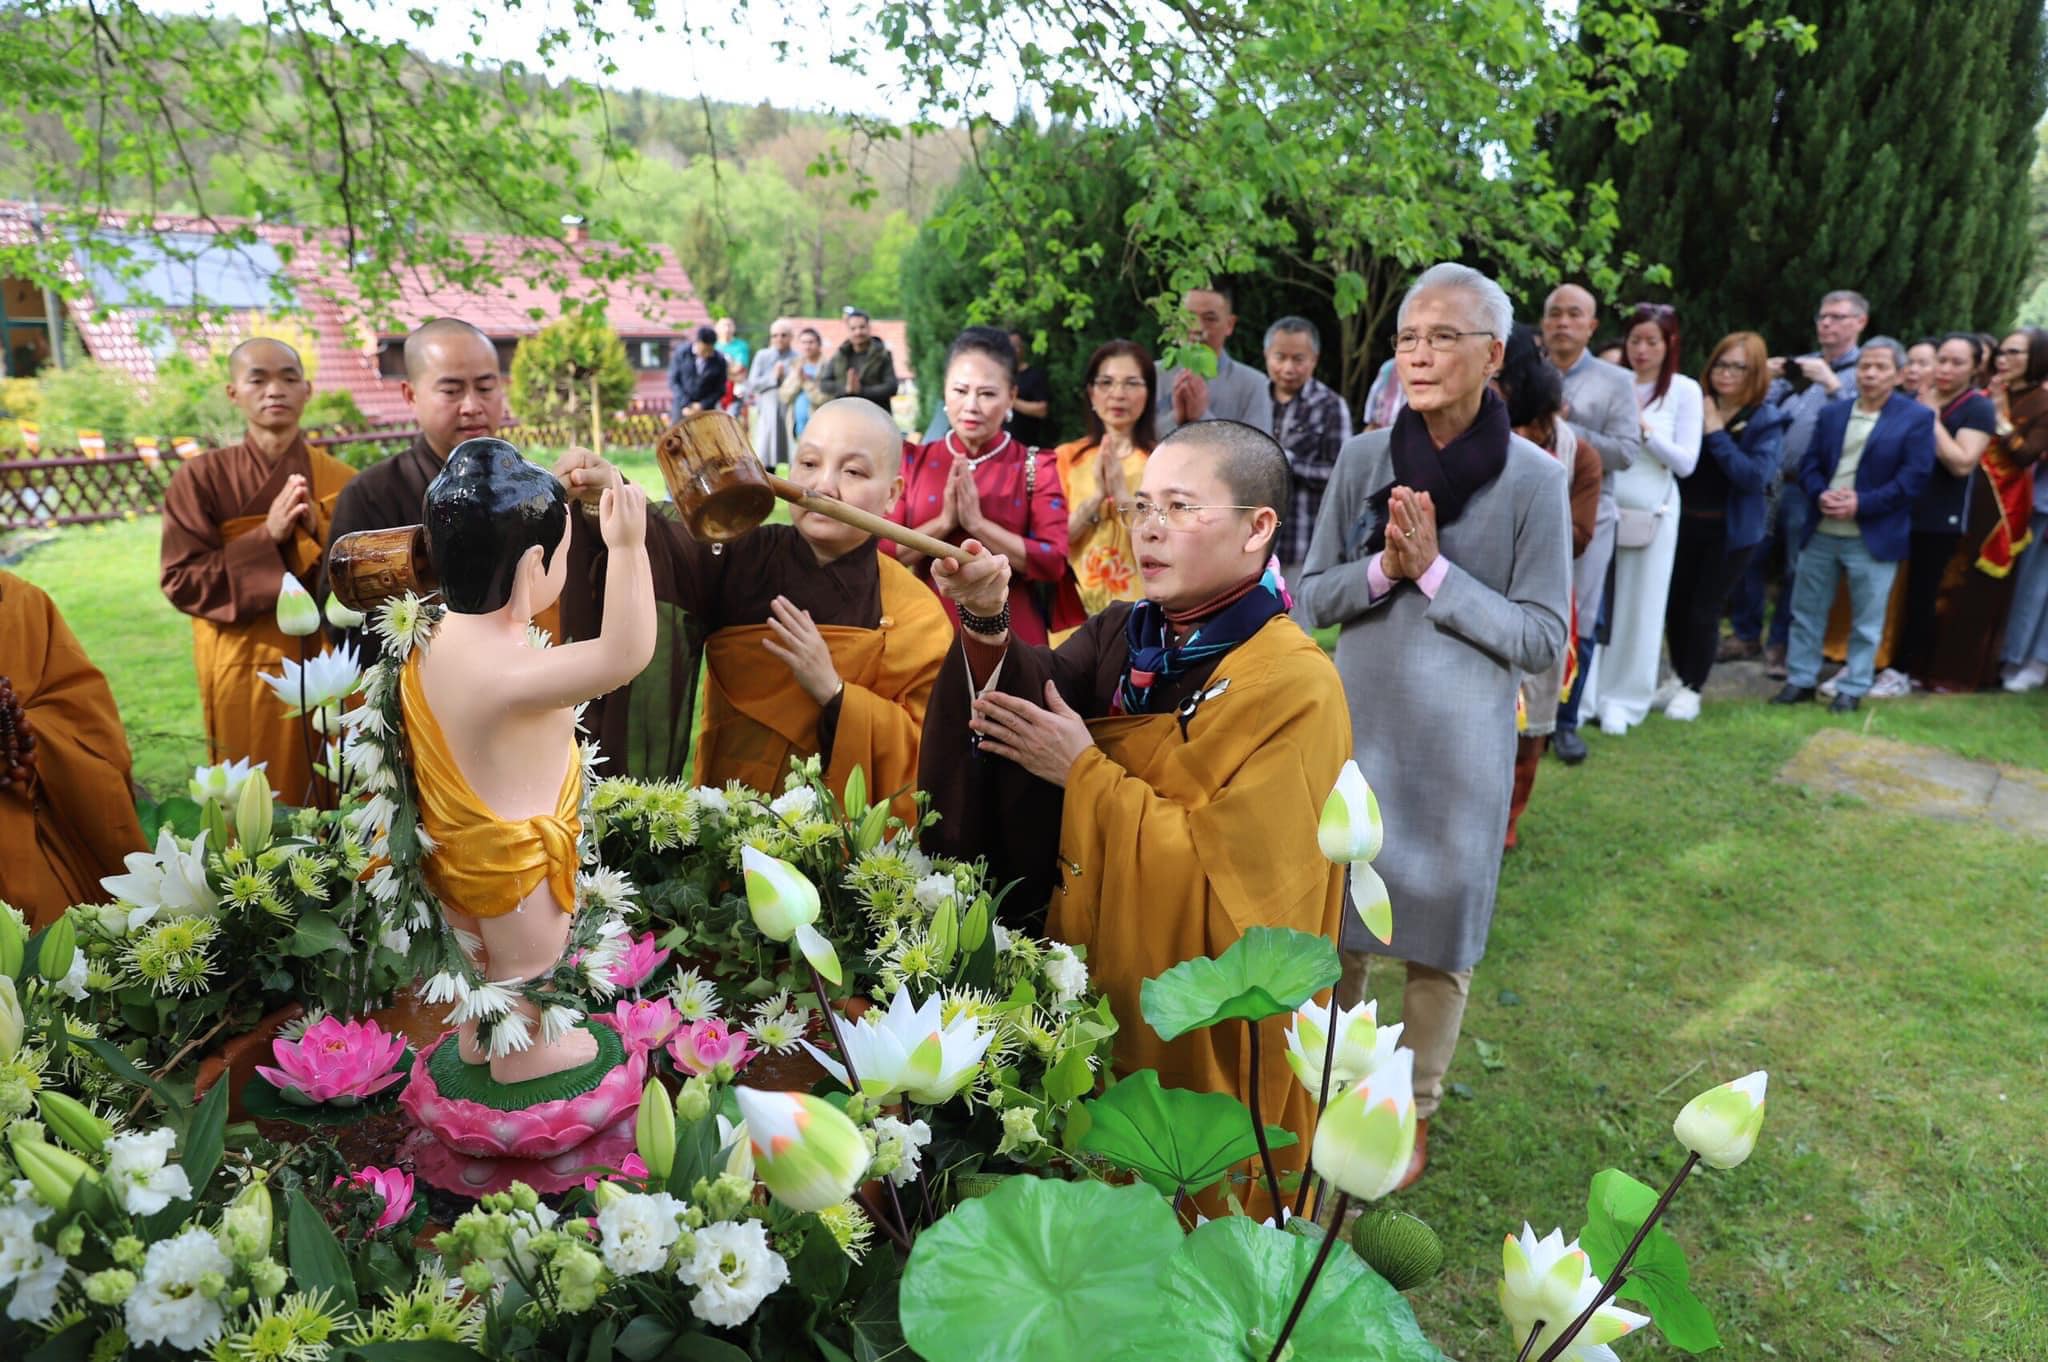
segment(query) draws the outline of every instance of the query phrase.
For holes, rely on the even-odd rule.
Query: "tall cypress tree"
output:
[[[1733,42],[1726,18],[1667,17],[1664,37],[1689,52],[1685,71],[1667,85],[1647,89],[1640,108],[1653,116],[1651,131],[1632,145],[1620,143],[1608,121],[1573,120],[1557,128],[1553,155],[1564,183],[1582,186],[1610,178],[1619,194],[1619,248],[1672,271],[1669,288],[1649,288],[1638,270],[1629,287],[1676,303],[1689,340],[1688,368],[1719,335],[1738,328],[1762,331],[1774,354],[1811,349],[1815,303],[1829,289],[1854,288],[1872,301],[1871,331],[1907,339],[1938,330],[1996,328],[2009,322],[2035,252],[2028,177],[2048,87],[2042,0],[1754,0],[1733,12],[1742,20],[1788,16],[1816,26],[1818,49],[1803,56],[1777,41],[1751,55]]]

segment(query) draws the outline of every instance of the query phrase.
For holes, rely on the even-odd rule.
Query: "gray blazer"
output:
[[[1227,419],[1243,422],[1271,434],[1273,425],[1270,383],[1263,371],[1235,361],[1226,352],[1218,355],[1218,376],[1208,381],[1209,405],[1207,419]],[[1181,369],[1177,367],[1159,372],[1155,409],[1156,435],[1162,439],[1178,428],[1172,405],[1173,384]]]
[[[1635,396],[1633,376],[1627,370],[1598,359],[1587,350],[1563,376],[1563,387],[1569,407],[1569,425],[1601,456],[1606,488],[1611,492],[1614,473],[1631,466],[1642,451],[1642,422]]]
[[[1369,494],[1392,481],[1389,429],[1360,434],[1345,444],[1321,509],[1298,589],[1297,616],[1312,627],[1342,625],[1334,656],[1352,715],[1355,757],[1379,799],[1385,827],[1384,849],[1373,865],[1387,885],[1395,919],[1393,943],[1383,947],[1348,913],[1343,944],[1450,971],[1470,968],[1483,954],[1494,906],[1515,761],[1517,689],[1524,674],[1540,673],[1557,661],[1567,643],[1572,577],[1568,470],[1537,446],[1514,436],[1502,474],[1471,497],[1458,521],[1440,530],[1440,554],[1451,565],[1433,600],[1407,580],[1375,600],[1361,543],[1370,531]]]

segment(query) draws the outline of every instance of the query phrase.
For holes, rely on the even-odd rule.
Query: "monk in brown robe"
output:
[[[248,420],[244,441],[200,455],[178,467],[164,495],[159,585],[174,607],[194,618],[195,654],[210,761],[244,758],[266,763],[269,785],[288,803],[312,803],[313,788],[302,721],[289,715],[257,673],[276,673],[283,658],[301,659],[318,651],[319,639],[287,637],[276,625],[275,606],[284,575],[290,572],[309,586],[316,585],[337,498],[355,474],[349,466],[307,446],[298,422],[312,391],[297,352],[279,340],[260,338],[244,342],[230,354],[228,394]]]
[[[131,787],[131,754],[112,693],[45,592],[13,574],[0,569],[0,672],[11,688],[3,728],[13,731],[21,774],[0,768],[0,898],[14,906],[37,928],[49,924],[71,904],[104,900],[98,880],[122,872],[124,855],[145,849]],[[23,727],[35,741],[22,742]]]
[[[930,849],[964,857],[987,853],[997,881],[1022,880],[1004,904],[1014,921],[1049,901],[1048,934],[1086,948],[1087,964],[1120,1020],[1114,1059],[1119,1073],[1154,1067],[1164,1085],[1250,1097],[1249,1053],[1243,1026],[1218,1025],[1163,1044],[1141,1016],[1141,983],[1190,958],[1220,954],[1252,926],[1286,927],[1335,939],[1343,906],[1343,872],[1319,853],[1319,812],[1352,747],[1348,711],[1335,667],[1289,616],[1270,556],[1290,480],[1285,454],[1267,434],[1233,421],[1184,425],[1152,453],[1127,514],[1147,599],[1109,605],[1056,650],[1017,644],[1006,631],[1007,560],[979,553],[934,566],[934,582],[958,604],[962,626],[928,711],[920,776],[943,818],[926,840]],[[1274,1157],[1282,1170],[1300,1170],[1313,1136],[1314,1100],[1275,1059],[1284,1053],[1286,1018],[1261,1023],[1261,1114],[1301,1137]],[[1245,1181],[1233,1190],[1256,1217],[1272,1213],[1263,1188]]]
[[[762,526],[716,551],[693,540],[673,515],[651,518],[648,536],[658,599],[683,613],[708,662],[693,780],[715,786],[734,780],[766,793],[778,793],[791,760],[819,756],[830,788],[843,797],[848,776],[859,767],[870,799],[893,798],[899,816],[910,818],[926,704],[953,637],[950,621],[937,597],[868,534],[827,516],[792,508],[791,524]],[[901,492],[902,437],[885,411],[863,400],[841,398],[818,408],[795,451],[790,480],[814,492],[884,516]],[[565,622],[573,635],[603,594],[604,554],[585,533],[573,544],[569,575],[577,600],[565,602]],[[604,702],[621,708],[636,703],[630,692],[650,683],[658,700],[668,694],[667,678],[645,675]]]

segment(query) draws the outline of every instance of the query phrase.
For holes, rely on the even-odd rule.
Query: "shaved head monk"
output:
[[[791,760],[819,756],[832,790],[842,794],[851,771],[860,767],[871,799],[902,795],[897,811],[908,817],[926,703],[953,636],[939,599],[867,534],[830,517],[792,508],[792,524],[761,526],[716,552],[692,539],[673,515],[651,517],[648,536],[660,608],[679,615],[708,662],[694,781],[703,786],[737,780],[762,791],[778,793]],[[860,398],[839,398],[820,407],[805,428],[792,457],[791,481],[819,495],[885,516],[901,492],[902,435],[884,409]],[[636,740],[620,758],[636,774],[679,775],[691,718],[687,705],[671,708],[661,753],[647,750],[661,703],[671,702],[675,679],[652,666],[637,682],[605,700],[599,736],[620,737],[626,715],[641,711]],[[585,583],[563,610],[565,627],[576,637],[603,592],[602,545],[585,535],[572,547],[571,580]]]
[[[1340,925],[1344,873],[1321,856],[1316,837],[1321,808],[1351,750],[1345,694],[1332,663],[1291,618],[1270,556],[1290,492],[1289,462],[1266,433],[1231,420],[1185,424],[1153,450],[1133,501],[1119,509],[1129,524],[1147,598],[1109,604],[1056,650],[1019,644],[1007,631],[1008,559],[983,553],[934,565],[933,582],[958,605],[962,632],[936,685],[925,729],[920,776],[942,818],[926,837],[931,850],[988,857],[995,882],[1022,881],[1005,901],[1005,915],[1023,921],[1043,910],[1049,935],[1085,947],[1089,968],[1123,1022],[1114,1044],[1119,1073],[1156,1068],[1164,1085],[1247,1096],[1251,1075],[1242,1027],[1201,1029],[1166,1045],[1140,1020],[1139,985],[1185,959],[1220,954],[1252,926],[1288,927],[1334,939]],[[1274,1152],[1277,1165],[1299,1170],[1313,1133],[1314,1098],[1271,1063],[1261,1073],[1263,1112],[1301,1137],[1298,1146]],[[1272,1213],[1263,1189],[1244,1182],[1233,1189],[1255,1217]],[[1284,1050],[1283,1018],[1260,1024],[1267,1055]]]
[[[400,390],[421,430],[407,449],[367,469],[347,490],[336,507],[330,542],[350,532],[418,524],[425,490],[454,448],[466,439],[496,434],[506,419],[505,387],[496,346],[484,332],[464,320],[444,316],[419,325],[403,342],[405,373]],[[351,632],[366,667],[382,654],[376,635],[367,628]],[[537,621],[554,633],[560,632],[551,613]]]
[[[45,592],[13,574],[0,569],[0,732],[12,738],[0,752],[0,900],[14,906],[35,929],[48,925],[73,904],[104,900],[99,879],[122,872],[125,854],[146,850],[131,790],[131,753],[112,692]]]
[[[281,659],[317,650],[317,641],[288,638],[275,625],[275,603],[285,574],[290,571],[311,589],[317,587],[334,511],[354,472],[347,465],[306,445],[299,421],[312,392],[299,354],[276,339],[255,337],[230,352],[227,392],[248,423],[242,442],[201,454],[178,467],[165,494],[160,559],[160,588],[175,607],[193,618],[196,661],[210,761],[245,758],[267,763],[267,779],[280,798],[297,805],[311,802],[312,782],[299,721],[290,717],[257,673],[276,672]]]

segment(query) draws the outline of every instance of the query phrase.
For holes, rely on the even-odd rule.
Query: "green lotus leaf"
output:
[[[1170,1336],[1160,1340],[1159,1358],[1267,1358],[1322,1244],[1320,1234],[1290,1234],[1237,1215],[1199,1225],[1175,1254],[1162,1279],[1157,1311]],[[1341,1243],[1331,1254],[1288,1341],[1292,1362],[1444,1362],[1444,1356],[1427,1339],[1404,1298]]]
[[[1193,1030],[1234,1019],[1253,1021],[1291,1012],[1318,992],[1335,984],[1342,972],[1336,946],[1328,938],[1284,928],[1255,927],[1249,930],[1218,957],[1187,960],[1141,985],[1141,1011],[1163,1041],[1170,1041]]]
[[[927,1362],[991,1362],[1154,1355],[1161,1332],[1159,1281],[1183,1239],[1168,1204],[1148,1187],[1014,1177],[987,1194],[964,1202],[918,1238],[905,1270],[900,1295],[902,1329],[911,1348]]]
[[[1229,1095],[1162,1088],[1156,1071],[1147,1068],[1117,1083],[1102,1097],[1084,1103],[1092,1122],[1079,1143],[1081,1150],[1098,1155],[1135,1174],[1168,1196],[1183,1188],[1193,1195],[1219,1181],[1233,1165],[1255,1156],[1258,1150],[1245,1105]],[[1267,1127],[1269,1147],[1280,1148],[1298,1143],[1298,1136],[1283,1128]]]

